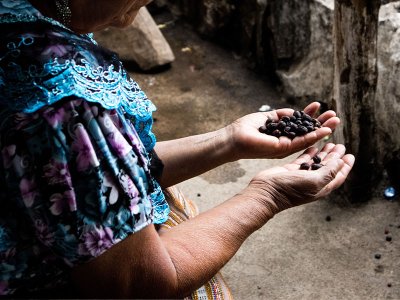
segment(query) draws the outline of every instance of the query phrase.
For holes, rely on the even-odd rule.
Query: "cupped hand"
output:
[[[265,123],[268,118],[272,119],[276,121],[285,116],[293,116],[294,109],[279,109],[273,111],[262,113],[254,113],[243,117],[237,120],[227,127],[231,140],[230,140],[233,151],[234,160],[240,159],[263,158],[282,158],[307,148],[313,145],[320,140],[331,134],[334,129],[339,125],[340,119],[336,117],[335,111],[328,111],[316,118],[322,125],[322,127],[301,137],[297,137],[292,140],[286,137],[276,137],[260,133],[259,128]],[[313,117],[315,116],[320,107],[319,102],[314,102],[304,108],[304,112]]]
[[[272,168],[261,172],[253,178],[245,192],[268,204],[274,214],[286,209],[312,202],[322,197],[326,196],[343,184],[352,168],[355,160],[354,156],[350,154],[345,154],[346,150],[343,145],[328,143],[319,153],[317,148],[313,147],[308,149],[294,161],[286,165]],[[312,163],[312,158],[317,155],[321,158],[323,167],[317,170],[299,170],[302,163]]]

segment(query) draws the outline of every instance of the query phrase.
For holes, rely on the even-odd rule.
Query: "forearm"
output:
[[[187,296],[191,292],[195,290],[205,283],[221,269],[234,255],[238,250],[244,241],[255,231],[264,225],[276,212],[276,207],[265,201],[260,201],[247,195],[243,194],[234,197],[221,205],[177,226],[167,230],[160,232],[161,239],[169,254],[176,271],[176,278],[177,280],[175,297]]]
[[[164,164],[164,170],[160,182],[161,186],[165,188],[194,177],[208,171],[233,159],[233,155],[230,150],[230,143],[226,129],[223,129],[211,132],[170,141],[160,142],[156,143],[155,151]]]
[[[149,226],[125,239],[92,261],[72,269],[72,278],[79,292],[79,298],[182,298],[188,295],[212,278],[233,256],[242,244],[251,234],[262,226],[277,213],[276,208],[266,197],[259,198],[247,190],[242,194],[234,197],[220,205],[196,217],[169,229],[162,229],[157,232],[153,225]]]

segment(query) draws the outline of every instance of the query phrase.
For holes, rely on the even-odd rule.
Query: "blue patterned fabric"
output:
[[[68,280],[68,268],[96,257],[129,235],[152,223],[161,224],[168,218],[169,207],[158,183],[150,173],[150,156],[156,141],[151,129],[153,124],[152,115],[155,108],[135,81],[131,79],[123,67],[116,54],[99,47],[90,35],[77,35],[57,21],[44,17],[26,0],[0,0],[0,186],[0,295],[9,295],[23,291],[27,292],[65,285]]]

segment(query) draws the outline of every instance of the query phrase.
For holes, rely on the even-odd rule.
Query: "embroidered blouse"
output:
[[[150,172],[150,157],[156,141],[152,131],[152,113],[155,107],[135,81],[130,78],[116,54],[99,47],[90,35],[78,35],[55,20],[45,17],[26,0],[0,0],[0,242],[0,295],[9,295],[23,291],[29,292],[63,285],[68,282],[67,269],[96,257],[129,235],[152,223],[161,224],[168,218],[169,208],[159,185]]]

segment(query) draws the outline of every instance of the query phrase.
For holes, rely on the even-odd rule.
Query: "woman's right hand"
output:
[[[244,192],[248,196],[254,197],[269,206],[273,215],[286,209],[312,202],[327,195],[342,185],[353,167],[355,159],[353,155],[349,154],[345,154],[346,150],[343,145],[328,143],[319,153],[317,148],[313,147],[308,149],[293,162],[283,166],[271,168],[261,172],[253,178],[249,185]],[[301,163],[312,163],[312,159],[316,154],[321,158],[323,167],[318,170],[300,170]]]

